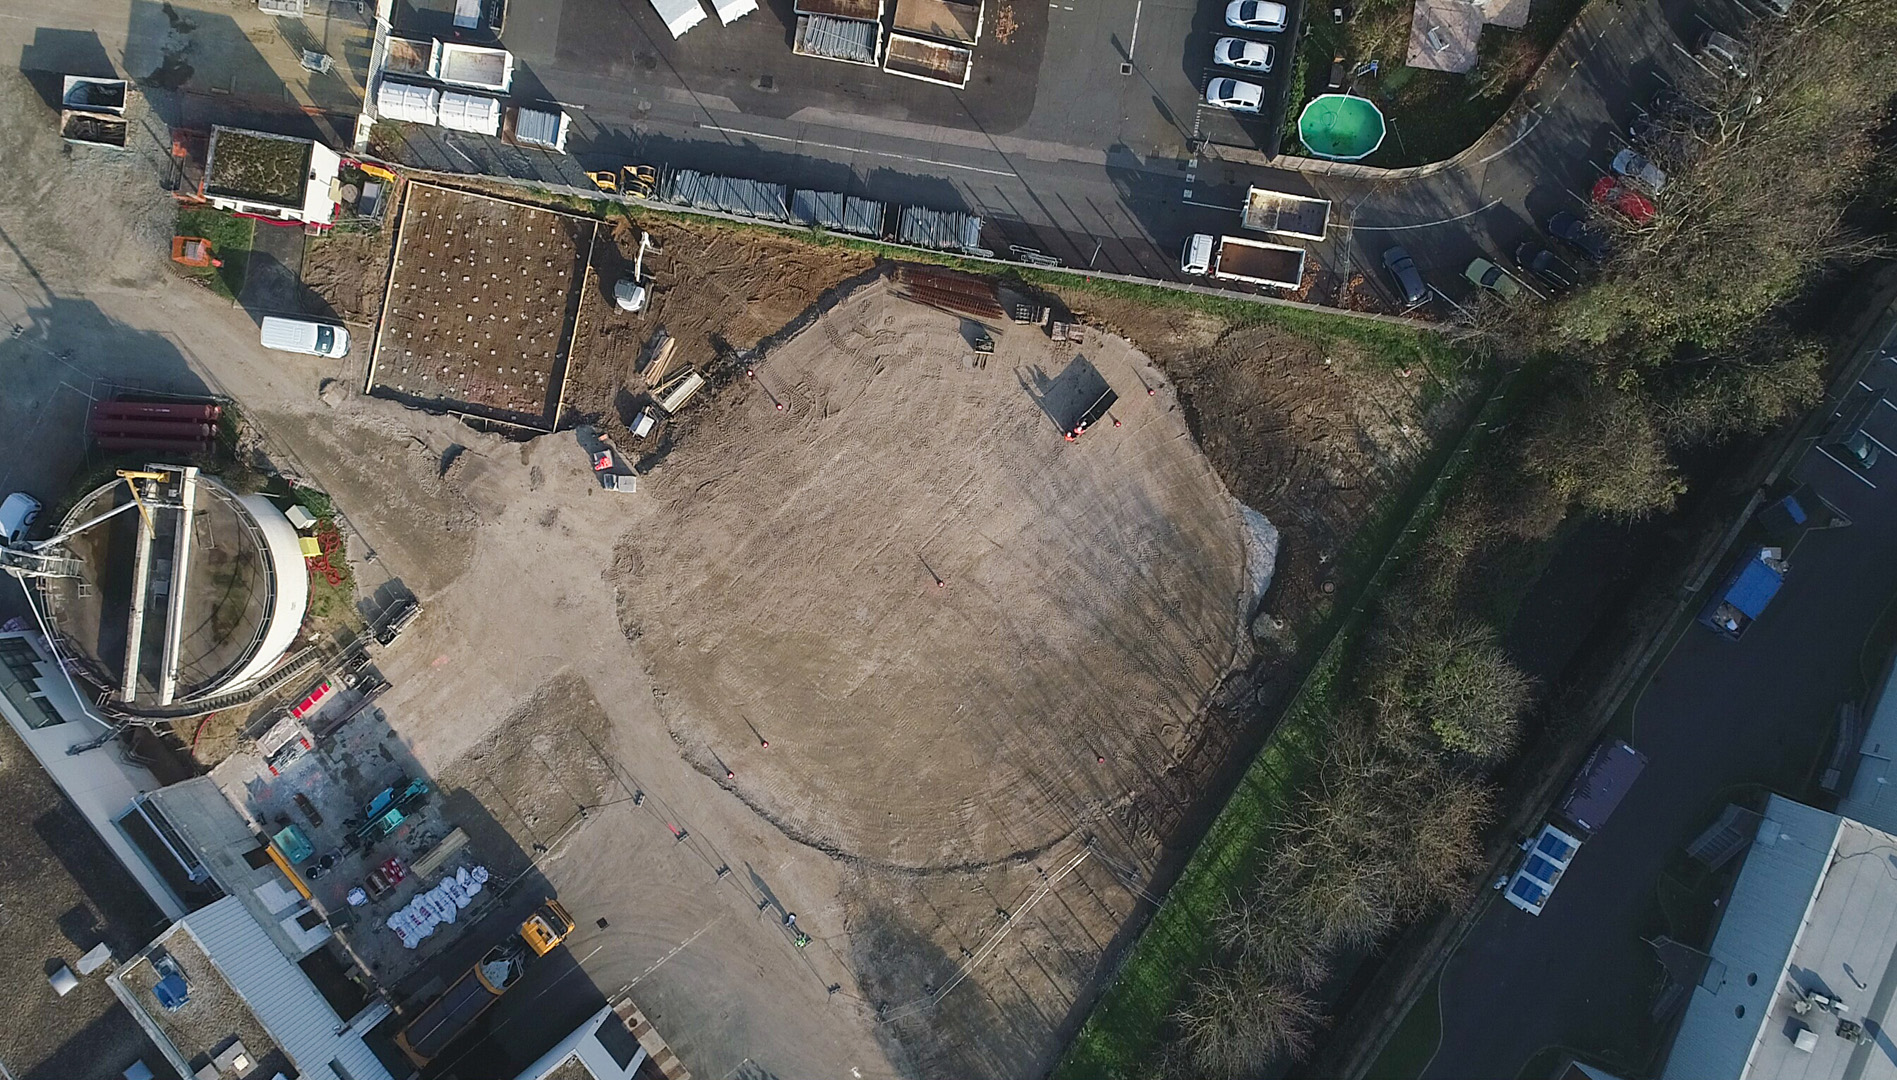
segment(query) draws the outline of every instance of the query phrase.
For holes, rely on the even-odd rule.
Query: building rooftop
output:
[[[228,982],[182,923],[116,973],[135,1013],[152,1022],[189,1069],[196,1071],[241,1043],[241,1053],[267,1076],[293,1071],[293,1063],[271,1037],[243,997]]]
[[[1897,665],[1892,665],[1870,713],[1868,725],[1859,747],[1855,769],[1850,772],[1850,787],[1837,808],[1840,814],[1880,829],[1897,833],[1897,691]]]
[[[315,143],[309,140],[232,128],[216,127],[213,131],[209,147],[204,191],[209,194],[292,207],[302,207]]]
[[[164,916],[24,746],[10,723],[0,723],[0,818],[10,826],[0,870],[0,980],[9,990],[0,997],[0,1060],[12,1076],[24,1079],[115,1075],[143,1059],[161,1078],[173,1075],[162,1056],[110,991],[103,970],[82,974],[80,958],[101,942],[120,958],[136,950],[165,923]],[[64,963],[78,976],[78,985],[64,996],[56,995],[47,978],[48,961]]]
[[[232,1066],[231,1055],[235,1051],[255,1062],[256,1076],[298,1075],[304,1080],[391,1080],[390,1074],[354,1031],[339,1018],[307,976],[272,944],[262,927],[235,897],[226,897],[185,916],[110,978],[113,988],[177,1070],[192,1073],[213,1061],[241,1076],[249,1071]]]
[[[648,1051],[633,1031],[633,1022],[621,1016],[610,1005],[602,1008],[549,1051],[517,1076],[516,1080],[666,1080],[664,1072],[650,1060]],[[682,1068],[674,1071],[689,1080]]]
[[[237,897],[286,956],[299,960],[331,938],[330,929],[270,856],[259,829],[239,812],[211,777],[196,777],[146,794],[147,813],[156,815],[179,836],[224,893]]]
[[[1725,969],[1723,982],[1708,980],[1695,989],[1662,1076],[1682,1080],[1759,1077],[1790,1080],[1897,1080],[1897,1059],[1870,1039],[1854,1040],[1843,1020],[1876,1033],[1890,1022],[1892,992],[1897,986],[1897,837],[1852,820],[1772,796],[1709,951]]]

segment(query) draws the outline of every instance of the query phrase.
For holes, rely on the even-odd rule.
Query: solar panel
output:
[[[1536,846],[1539,851],[1560,862],[1564,863],[1570,861],[1575,850],[1574,846],[1551,832],[1544,832]]]
[[[1541,881],[1552,885],[1560,875],[1561,869],[1538,855],[1531,855],[1523,868],[1523,872]]]
[[[1510,892],[1532,906],[1539,907],[1548,895],[1548,891],[1532,880],[1518,875],[1511,887]]]

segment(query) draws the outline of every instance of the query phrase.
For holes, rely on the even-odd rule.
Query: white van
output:
[[[13,492],[0,503],[0,541],[9,544],[17,543],[24,539],[28,529],[36,519],[42,508],[40,501],[22,492]]]
[[[341,357],[346,355],[350,342],[348,331],[343,326],[302,319],[265,316],[261,324],[261,343],[265,348],[328,357]]]

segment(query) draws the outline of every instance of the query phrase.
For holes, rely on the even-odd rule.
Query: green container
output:
[[[1299,116],[1298,127],[1300,138],[1309,153],[1318,158],[1341,161],[1358,161],[1371,154],[1381,145],[1387,130],[1384,116],[1374,103],[1365,98],[1343,94],[1324,94],[1310,101]]]

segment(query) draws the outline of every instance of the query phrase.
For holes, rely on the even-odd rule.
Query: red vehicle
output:
[[[1602,176],[1592,188],[1592,200],[1598,204],[1609,206],[1636,224],[1644,224],[1652,220],[1657,214],[1657,208],[1651,200],[1613,176]]]

